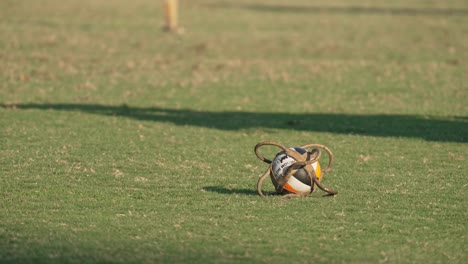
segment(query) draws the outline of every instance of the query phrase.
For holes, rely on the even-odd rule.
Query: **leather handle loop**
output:
[[[270,174],[270,166],[267,171],[261,176],[259,178],[257,184],[257,190],[258,194],[262,197],[267,197],[263,194],[262,189],[263,182]]]
[[[338,192],[335,190],[324,187],[320,182],[320,181],[317,177],[314,171],[312,170],[306,170],[306,171],[308,175],[317,187],[321,189],[323,191],[331,195],[336,195]],[[311,188],[311,193],[314,189],[315,188]]]
[[[278,147],[285,151],[289,150],[286,147],[279,143],[271,141],[263,141],[256,144],[256,145],[254,149],[256,156],[262,161],[266,163],[271,164],[272,162],[272,160],[265,158],[259,151],[260,147],[267,145],[277,146]]]
[[[330,149],[327,147],[323,145],[319,144],[307,144],[300,147],[305,149],[312,148],[322,149],[326,151],[328,155],[329,159],[328,165],[326,169],[322,169],[322,173],[325,174],[329,172],[333,167],[334,160],[334,156]]]

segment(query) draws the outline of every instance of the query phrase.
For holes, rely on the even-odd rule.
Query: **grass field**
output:
[[[467,197],[468,111],[468,4],[464,0],[436,1],[296,0],[240,1],[214,0],[180,1],[180,23],[184,28],[183,35],[163,32],[162,0],[68,0],[1,0],[0,5],[0,263],[468,263],[468,201]],[[260,198],[254,189],[258,178],[268,167],[254,156],[253,147],[261,140],[274,140],[291,147],[314,142],[328,146],[336,156],[335,168],[325,176],[324,185],[339,191],[337,196],[325,198],[320,190],[305,198],[287,200],[277,196]],[[279,150],[271,147],[263,152],[270,157]],[[274,188],[266,181],[265,192]]]

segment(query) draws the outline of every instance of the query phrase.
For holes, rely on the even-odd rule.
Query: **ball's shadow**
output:
[[[250,189],[244,188],[228,188],[221,186],[206,186],[202,188],[204,189],[203,190],[216,193],[228,195],[236,195],[234,194],[244,195],[255,196],[259,196],[255,188]],[[270,193],[264,193],[267,195],[274,195],[277,193],[272,192]]]

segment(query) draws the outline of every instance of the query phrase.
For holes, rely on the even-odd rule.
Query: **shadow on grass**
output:
[[[384,7],[372,6],[358,6],[354,5],[340,6],[308,5],[264,4],[247,4],[231,2],[227,3],[221,3],[211,4],[210,7],[219,8],[233,8],[244,9],[263,12],[281,12],[319,14],[334,14],[357,15],[392,15],[396,16],[400,15],[421,16],[448,16],[453,15],[464,16],[468,15],[468,9],[462,8],[445,8],[423,7],[402,7],[388,6]]]
[[[252,189],[243,189],[233,188],[235,189],[228,188],[221,186],[206,186],[202,189],[211,192],[215,192],[221,194],[225,194],[232,195],[236,194],[247,195],[253,195],[258,196],[258,194],[256,190]]]
[[[233,195],[237,194],[244,195],[259,196],[259,195],[256,190],[257,189],[230,189],[220,186],[206,186],[202,189],[211,192],[213,192],[226,195]],[[281,195],[273,191],[269,192],[265,191],[263,191],[264,195],[269,196],[275,196],[279,197],[283,195]],[[332,197],[335,195],[331,194],[328,194],[324,193],[326,194],[321,194],[321,197]]]
[[[145,121],[164,122],[180,125],[189,125],[224,130],[259,129],[283,129],[321,132],[382,137],[400,137],[417,138],[430,141],[451,142],[468,142],[468,117],[442,117],[411,115],[397,115],[375,114],[371,115],[359,114],[331,113],[296,113],[274,112],[250,112],[232,111],[218,112],[152,107],[136,107],[124,105],[118,106],[94,104],[32,104],[0,105],[1,108],[20,109],[54,110],[61,111],[76,111],[107,116],[117,116]]]

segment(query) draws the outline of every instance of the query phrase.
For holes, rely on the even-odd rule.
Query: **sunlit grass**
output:
[[[147,0],[127,1],[3,1],[0,5],[0,263],[107,262],[136,263],[332,262],[359,263],[393,262],[465,263],[467,259],[466,146],[468,131],[467,87],[466,83],[468,6],[462,1],[394,1],[388,4],[371,1],[262,1],[181,1],[181,22],[185,33],[178,35],[162,32],[161,3]],[[335,168],[324,178],[324,185],[340,191],[336,197],[322,197],[321,191],[303,199],[260,198],[254,189],[257,179],[267,168],[252,153],[256,142],[273,139],[291,147],[314,142],[326,145],[336,154]],[[266,182],[265,191],[273,191],[273,186]],[[272,148],[266,151],[271,156],[279,150]]]

